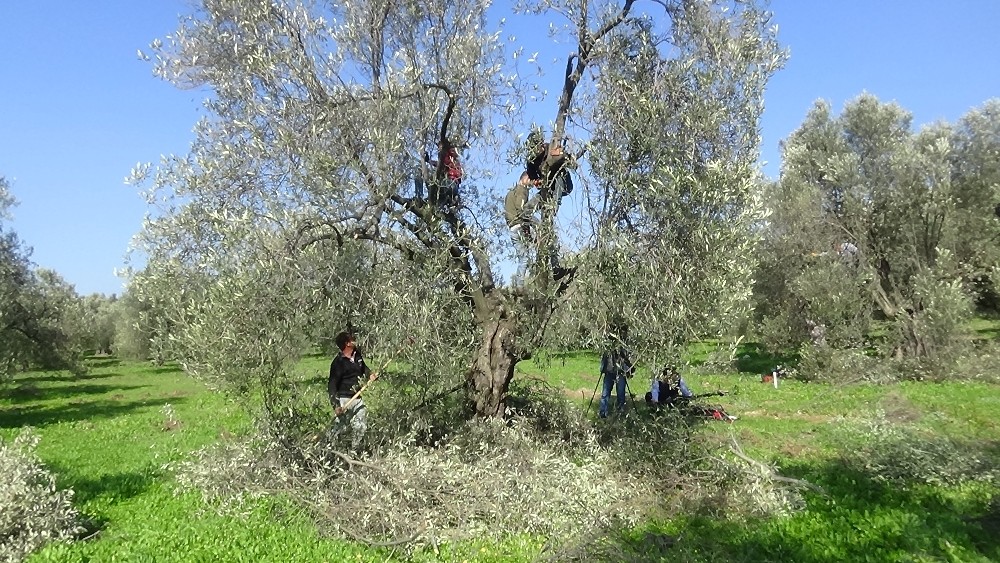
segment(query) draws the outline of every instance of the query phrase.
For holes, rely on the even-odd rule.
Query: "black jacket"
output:
[[[366,365],[359,351],[355,351],[353,361],[339,353],[331,362],[328,386],[328,392],[331,399],[338,398],[351,398],[363,384],[362,380],[372,372]]]
[[[631,363],[630,355],[627,349],[623,347],[606,351],[602,356],[600,370],[601,374],[606,374],[617,377],[620,376],[629,377],[635,373],[635,366]]]

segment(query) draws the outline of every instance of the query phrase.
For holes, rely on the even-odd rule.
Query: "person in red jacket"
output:
[[[445,207],[453,207],[459,204],[459,192],[464,173],[459,158],[458,148],[449,141],[444,141],[438,144],[439,151],[438,160],[430,160],[426,154],[425,158],[432,168],[433,173],[430,183],[429,196],[430,202]]]

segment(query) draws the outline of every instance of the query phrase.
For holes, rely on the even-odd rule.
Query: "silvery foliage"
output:
[[[794,349],[813,340],[813,330],[822,326],[827,344],[835,348],[846,348],[861,345],[871,324],[872,310],[867,290],[869,272],[836,255],[830,242],[842,240],[841,234],[824,219],[819,204],[820,195],[817,187],[796,185],[791,182],[775,182],[768,187],[767,197],[771,211],[761,247],[761,260],[755,278],[756,323],[754,333],[772,350]]]
[[[0,561],[20,561],[47,543],[71,540],[84,529],[79,524],[77,511],[72,505],[73,490],[69,489],[57,490],[55,476],[45,468],[35,453],[40,437],[30,428],[25,428],[10,442],[0,439],[0,474],[3,478],[0,482]]]
[[[484,117],[492,109],[505,78],[498,70],[499,34],[483,31],[486,3],[475,1],[391,7],[389,3],[205,2],[198,16],[186,20],[168,45],[157,43],[157,74],[179,84],[210,87],[214,95],[205,103],[212,116],[199,123],[190,155],[163,158],[147,194],[158,210],[136,244],[148,256],[146,270],[135,274],[130,291],[155,307],[161,318],[155,339],[166,354],[179,357],[190,371],[240,387],[283,378],[282,371],[306,348],[353,324],[369,356],[387,358],[404,342],[413,341],[396,359],[426,367],[428,374],[455,373],[456,351],[468,352],[472,334],[462,296],[454,293],[455,244],[479,253],[489,249],[485,237],[465,245],[475,226],[481,235],[495,230],[484,210],[494,205],[487,194],[466,200],[470,216],[462,216],[460,232],[450,232],[437,225],[416,233],[406,229],[410,221],[427,222],[429,216],[408,216],[400,199],[411,196],[413,171],[424,147],[435,141],[435,128],[451,93],[458,101],[453,134],[464,140],[490,140]],[[471,178],[462,187],[472,196],[480,189]],[[473,261],[476,272],[483,273],[489,265]],[[151,171],[139,165],[134,180]],[[465,165],[474,178],[475,163]]]
[[[777,517],[790,515],[805,509],[805,499],[803,495],[803,486],[797,486],[781,480],[781,476],[776,469],[759,463],[749,463],[731,456],[719,456],[711,467],[712,481],[696,484],[692,491],[695,501],[690,503],[704,513],[736,519],[742,518],[751,519],[762,517]],[[698,491],[701,486],[704,490]]]
[[[0,321],[6,326],[12,322],[7,316],[13,316],[15,301],[19,292],[19,285],[24,284],[29,276],[29,266],[28,257],[15,233],[2,229],[0,233],[0,270],[3,274],[0,278]],[[4,382],[13,374],[18,357],[19,344],[17,335],[5,329],[0,335],[0,382]],[[11,219],[10,209],[17,203],[9,189],[9,184],[5,177],[0,176],[0,222]]]
[[[210,492],[288,495],[345,535],[444,538],[523,531],[558,534],[574,526],[636,520],[645,512],[632,495],[662,482],[654,477],[625,484],[612,479],[628,449],[599,442],[584,423],[548,424],[512,414],[511,427],[479,420],[448,427],[437,420],[424,426],[391,423],[390,415],[414,422],[422,399],[462,382],[489,324],[509,319],[522,353],[547,342],[551,312],[566,307],[562,327],[602,328],[619,315],[635,327],[637,353],[651,359],[657,349],[724,326],[746,308],[756,223],[763,217],[756,172],[762,87],[783,60],[764,13],[751,3],[693,0],[652,3],[649,12],[631,12],[634,3],[543,1],[521,6],[534,14],[569,18],[564,30],[589,52],[580,96],[564,99],[553,130],[575,134],[594,162],[577,167],[575,200],[586,220],[546,226],[534,269],[544,271],[544,249],[574,252],[578,269],[566,287],[538,274],[522,294],[503,287],[493,272],[511,245],[499,202],[508,187],[494,182],[501,154],[522,167],[521,143],[528,128],[519,110],[534,92],[523,70],[552,55],[525,57],[517,47],[507,56],[502,26],[489,27],[484,0],[427,3],[206,0],[166,43],[153,44],[159,76],[185,87],[207,87],[212,92],[189,155],[164,157],[157,168],[139,164],[131,180],[149,185],[146,195],[155,210],[135,245],[148,265],[133,278],[130,292],[157,312],[156,347],[213,383],[250,394],[259,389],[270,413],[254,443],[200,459],[183,470],[181,480]],[[349,324],[356,328],[370,364],[394,359],[408,373],[387,377],[370,395],[372,457],[354,461],[336,452],[342,445],[310,438],[325,411],[320,389],[305,395],[293,368],[301,353]],[[469,143],[460,210],[436,211],[413,197],[413,172],[424,148],[435,143],[448,116],[451,141]],[[539,407],[510,400],[506,414]],[[441,409],[440,418],[452,423],[455,409]],[[386,428],[399,428],[403,436],[379,436]],[[636,49],[644,54],[640,66],[628,54]],[[413,392],[414,402],[391,403]]]
[[[954,350],[962,345],[961,327],[971,313],[973,281],[989,275],[997,261],[989,241],[1000,234],[991,202],[999,196],[983,154],[990,150],[990,127],[1000,128],[995,117],[989,126],[992,104],[969,113],[958,128],[938,123],[913,132],[911,115],[895,103],[883,103],[868,93],[848,102],[840,116],[834,116],[828,103],[818,102],[797,131],[785,142],[782,172],[773,202],[777,211],[767,228],[765,283],[759,284],[762,314],[773,319],[776,333],[786,320],[788,341],[806,341],[806,323],[825,325],[834,346],[859,346],[875,308],[891,321],[886,354],[928,358],[955,356]],[[858,248],[849,257],[835,248],[846,241]],[[966,229],[965,224],[979,225],[982,229]]]
[[[416,423],[402,437],[389,431],[392,413],[374,407],[366,440],[370,454],[342,454],[343,445],[329,435],[303,436],[298,448],[288,449],[282,438],[290,433],[269,421],[248,439],[213,445],[167,467],[175,473],[181,490],[199,490],[214,507],[226,514],[247,514],[269,497],[290,498],[327,533],[376,543],[391,542],[409,551],[440,542],[480,538],[501,539],[518,533],[545,537],[552,556],[579,551],[573,544],[592,542],[602,534],[611,535],[652,515],[693,508],[731,517],[787,514],[802,506],[799,488],[782,481],[773,469],[722,453],[702,442],[680,415],[654,419],[632,415],[595,428],[579,409],[540,391],[517,387],[519,413],[504,424],[494,419],[458,420],[431,444]]]
[[[481,538],[503,538],[510,534],[525,533],[562,538],[603,526],[639,523],[659,497],[655,480],[612,478],[622,471],[611,452],[590,440],[576,449],[573,458],[557,447],[539,444],[531,429],[515,424],[511,426],[494,419],[473,419],[453,438],[434,447],[422,446],[410,440],[395,440],[377,457],[345,461],[324,440],[302,450],[303,456],[296,460],[288,459],[287,451],[266,442],[217,446],[198,453],[195,459],[174,465],[181,488],[195,488],[227,512],[238,513],[253,506],[253,500],[273,495],[290,496],[329,533],[372,541],[402,541],[411,549],[434,542]]]
[[[995,484],[1000,476],[1000,468],[994,455],[984,450],[978,442],[962,442],[947,436],[929,434],[914,425],[891,420],[884,410],[878,410],[856,418],[837,420],[838,439],[842,445],[844,461],[853,467],[869,475],[875,480],[903,486],[921,484],[948,486],[971,482]]]
[[[80,335],[82,331],[80,302],[75,290],[53,271],[35,267],[30,260],[31,249],[4,223],[10,218],[10,210],[16,203],[9,189],[9,182],[0,176],[0,382],[7,380],[21,367],[35,365],[56,369],[68,369],[77,374],[86,371],[81,361]]]
[[[838,348],[828,345],[816,345],[809,343],[800,347],[800,359],[797,369],[790,371],[788,378],[804,381],[814,381],[843,384],[863,382],[878,384],[885,384],[897,381],[900,375],[900,370],[883,359],[869,354],[863,349],[853,348]]]
[[[485,2],[410,3],[389,9],[389,3],[262,3],[210,0],[165,43],[154,43],[158,75],[184,86],[212,89],[190,155],[165,157],[150,179],[151,166],[138,165],[132,180],[151,182],[148,198],[157,208],[136,245],[148,258],[147,270],[132,281],[135,293],[164,306],[160,344],[182,358],[190,370],[233,382],[276,379],[304,347],[350,322],[360,326],[371,356],[388,356],[409,336],[417,343],[401,358],[449,381],[460,376],[485,320],[499,311],[480,306],[495,282],[493,271],[510,246],[499,203],[506,187],[492,183],[498,154],[515,153],[525,127],[516,111],[532,91],[522,68],[538,62],[515,49],[506,60],[502,27],[488,28]],[[745,310],[755,237],[752,226],[763,217],[756,171],[763,86],[783,60],[764,12],[747,3],[689,1],[665,3],[672,24],[667,35],[655,23],[663,13],[638,12],[592,47],[597,80],[582,104],[568,108],[571,123],[601,129],[587,144],[595,164],[582,163],[576,172],[586,218],[558,228],[563,248],[580,247],[575,297],[544,291],[531,297],[547,306],[496,305],[511,315],[541,315],[526,322],[532,344],[545,342],[548,311],[565,307],[564,324],[595,329],[583,344],[593,345],[610,317],[622,315],[637,328],[636,344],[648,359],[661,347],[727,325]],[[421,148],[435,141],[450,99],[455,101],[451,135],[480,151],[467,158],[462,209],[447,222],[411,205],[412,175]],[[542,2],[524,7],[536,13],[566,13],[572,34],[577,16],[592,16],[595,26],[613,20],[622,6]],[[642,141],[640,149],[619,155],[616,146]],[[625,54],[631,49],[643,50],[642,66]],[[615,262],[621,276],[604,267]]]
[[[7,220],[11,219],[10,209],[16,204],[16,200],[10,192],[9,183],[5,177],[0,176],[0,219]]]
[[[749,308],[759,224],[765,217],[757,159],[759,154],[759,118],[763,108],[762,90],[770,77],[785,61],[769,26],[769,15],[750,5],[740,5],[725,15],[708,2],[684,2],[683,8],[669,11],[674,25],[665,34],[644,18],[613,36],[594,94],[597,101],[586,117],[594,131],[589,162],[595,181],[587,185],[592,241],[577,258],[582,265],[580,280],[567,301],[576,310],[564,317],[589,348],[605,346],[606,329],[623,319],[629,327],[628,342],[642,361],[657,366],[675,356],[685,342],[707,335],[732,334]],[[663,51],[669,48],[675,56],[664,59]]]
[[[373,456],[352,458],[336,452],[324,438],[305,447],[294,457],[273,441],[261,440],[262,433],[249,441],[219,444],[197,452],[193,458],[170,465],[181,490],[197,490],[223,514],[247,514],[268,497],[290,498],[327,533],[374,543],[389,542],[409,551],[444,542],[486,538],[503,539],[520,533],[544,537],[557,554],[576,541],[643,522],[650,516],[693,507],[731,517],[782,516],[803,507],[800,489],[778,479],[774,470],[723,455],[711,457],[681,452],[687,444],[693,450],[701,447],[671,440],[680,437],[664,431],[661,423],[631,426],[642,437],[608,443],[609,436],[590,431],[568,451],[555,440],[539,441],[536,431],[523,423],[505,424],[493,419],[472,419],[435,447],[421,446],[414,440],[394,440]],[[628,448],[659,450],[630,456]]]
[[[80,315],[79,339],[82,347],[87,350],[92,350],[96,353],[110,353],[115,345],[115,330],[116,318],[119,314],[119,308],[117,296],[108,297],[100,293],[93,293],[86,296],[81,296],[79,305]]]
[[[152,319],[149,313],[150,309],[147,304],[141,302],[130,292],[124,292],[112,307],[113,342],[112,347],[117,358],[136,360],[146,360],[151,359],[151,348],[154,335],[148,324]]]
[[[958,241],[955,250],[957,259],[972,266],[970,276],[974,280],[981,283],[995,294],[1000,294],[1000,247],[997,243],[1000,219],[997,215],[997,207],[1000,202],[1000,99],[994,98],[971,110],[961,117],[953,129],[951,140],[951,158],[952,182],[962,227],[957,234]]]

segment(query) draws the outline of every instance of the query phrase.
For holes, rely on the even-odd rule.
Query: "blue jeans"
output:
[[[608,415],[609,400],[613,386],[616,391],[616,396],[617,410],[623,412],[625,408],[626,388],[626,376],[617,376],[611,373],[605,373],[603,377],[603,383],[601,399],[599,409],[599,416],[605,419]]]
[[[681,395],[681,396],[689,398],[693,396],[693,393],[689,389],[686,384],[683,378],[678,378],[678,385]]]

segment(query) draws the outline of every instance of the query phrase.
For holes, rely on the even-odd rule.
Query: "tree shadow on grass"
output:
[[[101,497],[110,497],[116,502],[127,500],[142,494],[158,481],[161,476],[159,470],[152,466],[148,466],[140,470],[134,470],[103,474],[95,477],[79,475],[71,465],[50,462],[46,463],[58,477],[58,487],[73,488],[75,504],[84,504]]]
[[[68,488],[74,490],[73,503],[81,512],[81,524],[84,528],[77,539],[92,537],[107,525],[108,520],[102,515],[87,510],[85,504],[106,497],[111,504],[117,504],[141,495],[154,485],[161,477],[159,470],[152,466],[143,469],[104,474],[94,477],[79,475],[72,465],[51,462],[47,462],[48,467],[57,475],[57,484],[59,488]]]
[[[991,326],[987,327],[977,328],[975,331],[976,339],[981,340],[994,340],[1000,338],[1000,326]]]
[[[167,365],[163,366],[137,369],[137,373],[144,375],[179,374],[180,375],[185,373],[181,367],[177,365]]]
[[[168,403],[177,404],[185,401],[183,397],[126,401],[107,400],[71,402],[55,406],[47,405],[31,405],[0,408],[0,428],[18,428],[24,426],[42,427],[63,422],[70,422],[118,417],[140,409],[161,406]]]
[[[654,523],[605,538],[602,557],[590,560],[642,561],[672,560],[695,561],[793,561],[805,563],[837,561],[960,560],[1000,560],[1000,536],[996,529],[1000,516],[1000,499],[995,492],[992,503],[986,494],[960,500],[940,488],[914,483],[885,482],[870,473],[852,468],[837,459],[824,462],[793,461],[783,466],[781,474],[806,480],[823,488],[825,493],[806,492],[806,510],[785,517],[734,519],[726,517],[727,508],[706,502],[695,515],[672,523]]]
[[[115,385],[79,383],[68,385],[37,387],[29,383],[16,386],[5,392],[3,396],[11,400],[16,404],[26,402],[48,401],[121,392],[148,387],[148,385]]]
[[[121,373],[91,373],[75,376],[67,372],[60,373],[46,372],[29,372],[29,374],[16,376],[13,380],[14,384],[31,384],[55,382],[65,382],[84,381],[102,379],[114,377],[122,377]]]
[[[121,364],[121,360],[113,357],[88,357],[85,361],[88,368],[101,369],[111,367],[115,367]]]

